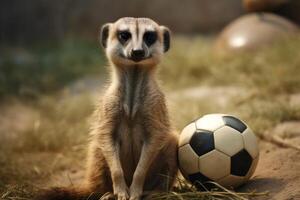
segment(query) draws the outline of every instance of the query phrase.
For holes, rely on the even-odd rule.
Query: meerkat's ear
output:
[[[107,46],[107,40],[109,35],[109,31],[111,24],[112,23],[108,23],[104,24],[101,28],[100,33],[100,42],[103,48],[106,48]]]
[[[171,34],[169,28],[168,28],[164,26],[160,26],[161,29],[163,34],[163,38],[164,52],[167,52],[169,50],[170,46],[170,36]]]

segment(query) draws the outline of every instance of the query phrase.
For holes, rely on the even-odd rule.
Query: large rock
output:
[[[268,13],[254,13],[245,15],[235,20],[226,27],[224,29],[220,34],[216,41],[215,46],[218,53],[230,52],[234,52],[244,50],[255,50],[279,40],[290,36],[298,33],[298,29],[297,25],[286,19],[277,15],[272,14]]]

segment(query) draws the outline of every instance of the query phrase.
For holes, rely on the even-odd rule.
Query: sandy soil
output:
[[[265,197],[255,198],[256,199],[288,200],[300,200],[300,152],[296,150],[288,148],[282,148],[270,143],[260,141],[260,157],[258,165],[256,170],[251,180],[242,187],[237,190],[242,191],[254,191],[261,192],[268,191],[269,195]]]

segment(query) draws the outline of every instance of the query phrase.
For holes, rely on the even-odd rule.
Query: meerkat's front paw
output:
[[[123,184],[115,187],[114,188],[114,195],[116,198],[116,200],[127,200],[129,199],[129,195],[128,188],[125,183],[123,186]]]
[[[142,191],[143,192],[141,188],[137,187],[130,187],[130,199],[128,200],[140,200],[142,195]]]
[[[128,200],[140,200],[142,195],[143,194],[133,194],[135,195],[130,195],[130,199]]]
[[[129,199],[129,195],[125,192],[121,192],[116,194],[115,193],[116,200],[128,200]]]

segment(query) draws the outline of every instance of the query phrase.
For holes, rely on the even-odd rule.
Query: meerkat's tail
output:
[[[103,194],[102,194],[95,192],[91,192],[90,190],[82,188],[60,188],[57,187],[42,191],[33,199],[36,200],[88,200],[96,200],[100,199]]]

